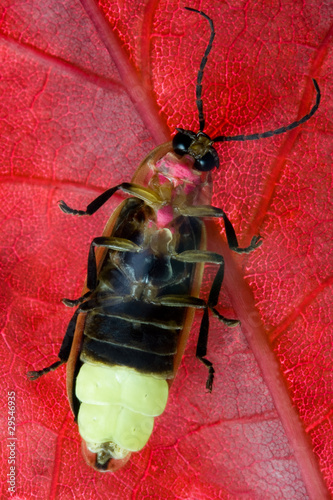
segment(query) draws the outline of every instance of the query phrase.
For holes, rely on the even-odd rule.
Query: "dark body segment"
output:
[[[134,368],[139,372],[167,379],[174,378],[174,361],[186,316],[187,308],[160,305],[157,300],[164,296],[179,296],[190,295],[196,265],[192,263],[182,262],[172,257],[172,253],[178,254],[187,250],[196,250],[200,248],[202,229],[202,223],[199,219],[181,216],[173,219],[167,233],[173,239],[166,245],[164,239],[166,228],[160,229],[156,226],[155,213],[144,201],[136,198],[129,198],[123,202],[122,207],[111,232],[112,237],[127,239],[142,248],[140,252],[124,252],[105,249],[98,265],[98,283],[78,309],[78,313],[85,313],[85,319],[80,357],[76,359],[75,372],[77,374],[83,362],[111,365],[120,365]],[[75,387],[73,386],[72,398],[76,416],[80,405],[75,395]]]

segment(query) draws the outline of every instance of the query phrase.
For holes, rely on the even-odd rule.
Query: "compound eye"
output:
[[[208,152],[201,158],[196,160],[194,166],[197,170],[202,171],[209,171],[216,167],[217,169],[219,166],[219,159],[217,154],[214,149],[214,152]]]
[[[183,155],[187,153],[190,146],[193,140],[190,136],[185,134],[181,132],[178,132],[174,137],[172,143],[173,148],[176,154],[183,156]]]

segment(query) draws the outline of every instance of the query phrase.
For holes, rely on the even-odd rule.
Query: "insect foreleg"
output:
[[[91,202],[87,207],[85,211],[81,210],[74,209],[70,207],[62,200],[59,201],[59,207],[64,213],[68,214],[81,216],[86,215],[92,215],[98,210],[112,197],[115,192],[119,190],[123,192],[141,199],[151,205],[157,204],[158,205],[162,203],[161,199],[156,192],[151,189],[136,184],[128,183],[123,183],[107,190]]]
[[[258,248],[262,245],[262,240],[260,235],[253,237],[249,246],[244,248],[239,248],[237,238],[232,224],[225,213],[222,211],[221,217],[223,217],[225,228],[228,244],[229,248],[239,254],[244,253],[249,253]]]
[[[254,250],[261,246],[262,240],[260,236],[254,236],[251,241],[251,244],[247,247],[243,248],[239,247],[235,231],[232,224],[223,210],[209,205],[198,205],[196,206],[188,206],[180,208],[179,211],[181,215],[202,218],[223,218],[225,227],[228,244],[229,248],[239,254],[244,253],[249,253]]]

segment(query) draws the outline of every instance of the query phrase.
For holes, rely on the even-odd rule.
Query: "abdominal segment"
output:
[[[164,380],[140,373],[131,368],[120,366],[105,366],[84,363],[79,372],[76,383],[76,396],[81,402],[78,418],[79,431],[82,438],[89,444],[108,443],[113,443],[117,449],[132,451],[139,451],[145,446],[153,430],[154,418],[164,412],[168,396],[168,383]]]

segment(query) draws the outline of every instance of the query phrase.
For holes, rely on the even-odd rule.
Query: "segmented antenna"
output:
[[[210,53],[215,35],[214,29],[214,25],[212,19],[203,12],[189,7],[185,7],[186,10],[198,13],[203,17],[208,20],[211,30],[211,35],[204,55],[201,62],[197,78],[196,93],[196,102],[198,110],[200,131],[203,132],[205,125],[205,121],[203,112],[202,91],[202,85],[203,73],[207,60],[209,53]]]
[[[282,134],[297,127],[310,119],[317,110],[319,106],[321,98],[321,94],[320,89],[316,80],[312,79],[316,92],[316,102],[308,114],[304,116],[299,120],[292,123],[286,126],[281,127],[277,129],[261,133],[257,133],[249,135],[225,136],[224,135],[218,136],[212,139],[215,142],[240,141],[256,140]],[[204,55],[201,62],[197,78],[196,93],[196,101],[199,117],[200,133],[205,129],[205,121],[203,112],[202,91],[202,86],[203,72],[206,65],[208,56],[212,48],[212,46],[215,35],[213,22],[211,18],[203,12],[189,7],[185,7],[186,10],[198,13],[198,14],[208,20],[211,30],[211,35]]]
[[[282,134],[297,127],[302,124],[309,120],[317,110],[319,106],[321,98],[321,93],[317,82],[314,78],[312,80],[317,93],[316,98],[316,102],[309,113],[303,117],[299,120],[292,123],[286,126],[280,127],[280,128],[262,133],[257,133],[249,135],[227,136],[218,136],[213,139],[214,142],[237,141],[243,141],[256,140],[269,137],[276,135]]]

